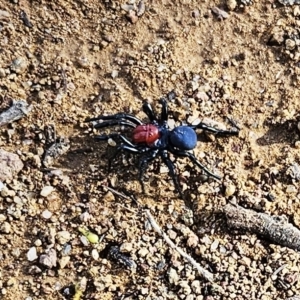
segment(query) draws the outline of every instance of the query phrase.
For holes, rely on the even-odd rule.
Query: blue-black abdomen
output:
[[[195,148],[197,143],[197,136],[195,130],[187,126],[178,126],[173,129],[170,133],[170,141],[173,146],[180,149],[181,150],[191,150]]]

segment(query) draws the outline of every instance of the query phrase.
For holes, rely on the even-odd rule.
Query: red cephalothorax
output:
[[[160,138],[160,135],[158,127],[154,125],[150,124],[145,124],[147,125],[138,125],[133,131],[133,136],[132,138],[134,142],[139,143],[145,143],[148,145],[153,144],[156,140]]]

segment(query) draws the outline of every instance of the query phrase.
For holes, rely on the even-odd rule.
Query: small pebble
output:
[[[175,269],[171,268],[170,267],[168,274],[168,279],[170,284],[177,284],[179,280],[179,277]]]
[[[183,294],[187,295],[191,294],[191,288],[188,281],[181,281],[179,284],[181,288],[181,290],[180,290]]]
[[[80,240],[84,246],[89,246],[89,243],[88,239],[84,236],[80,236]]]
[[[9,12],[4,10],[0,10],[0,20],[3,20],[11,18],[10,17],[10,13]]]
[[[50,186],[46,186],[41,190],[40,194],[42,197],[46,197],[50,195],[54,190],[54,187]]]
[[[87,212],[85,212],[80,215],[80,220],[83,222],[88,222],[88,221],[91,217],[91,215]]]
[[[201,284],[199,280],[194,280],[191,284],[192,291],[197,294],[201,294],[201,288],[202,288]]]
[[[140,17],[144,14],[146,9],[145,2],[142,0],[140,1],[139,1],[137,9],[137,16]]]
[[[42,271],[38,266],[34,265],[32,266],[30,266],[28,272],[30,274],[35,275],[41,273]]]
[[[41,255],[39,259],[39,263],[46,267],[50,268],[55,267],[56,267],[57,263],[57,257],[56,250],[52,249],[49,249],[47,253]]]
[[[5,234],[9,234],[11,231],[11,227],[10,223],[6,222],[3,222],[1,226],[0,227],[0,232]]]
[[[27,257],[28,261],[33,261],[37,259],[38,258],[37,253],[36,247],[31,247],[27,253]]]
[[[228,18],[229,16],[229,14],[223,10],[222,10],[217,7],[214,7],[211,9],[212,11],[216,16],[218,20],[223,20]]]
[[[2,181],[0,181],[0,193],[1,191],[4,187],[5,187]]]
[[[97,261],[99,258],[99,251],[98,253],[97,249],[93,249],[91,253],[92,258]]]
[[[200,13],[198,9],[196,9],[192,11],[192,17],[196,19],[200,17]]]
[[[286,192],[289,193],[296,193],[297,192],[297,188],[293,185],[288,185],[286,189]]]
[[[71,236],[70,232],[66,231],[59,231],[58,233],[57,231],[56,238],[57,240],[60,245],[63,245],[70,241],[71,237]]]
[[[233,11],[237,6],[237,1],[235,0],[227,0],[226,3],[228,10]]]
[[[226,197],[230,197],[231,196],[235,193],[236,189],[235,185],[231,184],[229,184],[228,186],[227,184],[225,191],[225,195]]]
[[[117,76],[118,78],[118,71],[117,70],[113,70],[111,74],[111,76],[114,80]]]
[[[122,252],[126,252],[129,253],[131,252],[133,248],[133,244],[128,242],[123,243],[120,247],[120,251]]]
[[[3,183],[4,182],[13,178],[24,166],[23,162],[22,161],[17,154],[5,151],[6,150],[0,149],[0,179]],[[10,112],[9,114],[10,109],[8,109],[8,110],[0,114],[0,127],[9,123],[12,123],[10,122],[16,120],[19,118],[10,118],[11,114]],[[3,193],[2,192],[5,188],[6,187],[2,188],[1,194]]]
[[[62,252],[61,252],[63,256],[66,256],[70,254],[72,249],[72,246],[69,244],[65,244],[63,247]]]
[[[216,240],[211,244],[210,250],[213,251],[215,251],[218,247],[219,246],[219,242],[220,241]]]
[[[59,261],[60,268],[63,269],[66,267],[70,260],[70,256],[63,256]]]
[[[83,57],[79,57],[77,61],[78,65],[83,68],[88,68],[92,65],[91,64],[87,57],[81,56]]]
[[[127,15],[128,20],[129,19],[132,24],[135,24],[138,20],[138,16],[137,16],[135,11],[134,10],[130,10]]]
[[[138,251],[138,255],[141,257],[145,257],[149,252],[147,248],[143,248]]]
[[[10,69],[15,72],[15,73],[20,74],[24,73],[27,68],[28,64],[27,60],[25,58],[21,57],[14,59],[13,61],[11,65],[10,64]]]
[[[116,147],[117,144],[113,139],[109,138],[108,141],[109,146],[114,147]]]
[[[173,240],[177,237],[177,233],[176,232],[172,230],[168,230],[167,233],[171,240],[172,239]]]
[[[45,219],[50,219],[52,215],[52,214],[53,213],[48,210],[44,210],[42,213],[42,217]]]
[[[42,241],[39,239],[37,239],[34,243],[36,247],[40,247],[42,245]]]

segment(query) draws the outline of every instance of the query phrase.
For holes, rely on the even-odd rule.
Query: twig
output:
[[[296,227],[289,223],[288,223],[286,218],[282,216],[272,216],[265,213],[258,213],[252,210],[244,208],[238,205],[228,204],[224,207],[224,212],[226,216],[228,225],[233,228],[245,230],[254,233],[258,234],[280,245],[288,247],[300,251],[300,231]]]
[[[201,267],[194,259],[173,243],[170,239],[162,230],[157,223],[152,215],[149,210],[145,210],[145,212],[150,223],[155,231],[162,236],[162,237],[167,243],[170,247],[174,249],[184,258],[191,264],[196,268],[200,275],[204,277],[206,279],[211,282],[213,282],[213,274]]]
[[[118,205],[124,209],[130,211],[132,213],[136,213],[136,212],[129,208],[128,208],[120,203],[117,203],[117,205]]]
[[[140,205],[137,200],[133,197],[128,196],[113,189],[107,186],[101,185],[112,193],[118,196],[127,200],[130,200],[136,203],[136,204],[139,208]]]
[[[119,192],[114,189],[110,188],[111,187],[105,186],[103,184],[103,188],[104,187],[112,193],[116,195],[121,197],[122,198],[126,199],[127,200],[132,200],[130,197],[123,194]]]
[[[285,264],[283,265],[273,272],[272,276],[275,276],[280,272],[286,267],[289,265]]]

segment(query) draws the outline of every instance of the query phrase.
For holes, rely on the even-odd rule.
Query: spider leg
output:
[[[106,116],[100,116],[92,118],[88,118],[84,121],[87,122],[88,122],[100,120],[111,120],[130,121],[135,124],[138,125],[142,125],[143,123],[141,120],[130,114],[121,113],[117,113],[117,114]]]
[[[135,128],[136,126],[136,125],[127,121],[119,120],[109,120],[111,121],[107,121],[95,124],[94,127],[95,128],[101,128],[110,126],[121,125],[130,127]]]
[[[167,102],[165,98],[161,98],[160,101],[162,105],[161,117],[161,121],[165,123],[167,123],[168,119],[168,111]]]
[[[220,181],[221,177],[213,173],[197,160],[195,156],[192,153],[184,151],[180,151],[175,149],[168,149],[174,154],[180,156],[189,157],[194,164],[195,164],[206,173],[210,176]]]
[[[150,103],[146,102],[145,101],[142,107],[144,112],[148,117],[151,122],[157,122],[157,119],[154,112],[152,107]]]
[[[238,130],[224,130],[213,127],[201,122],[197,125],[190,125],[188,126],[194,129],[194,130],[198,129],[202,129],[206,131],[208,131],[217,135],[222,136],[237,136],[239,132]]]
[[[161,157],[163,161],[167,166],[169,170],[169,173],[174,183],[176,189],[180,195],[181,198],[184,199],[184,196],[180,187],[180,186],[177,175],[175,171],[175,168],[173,163],[169,158],[167,150],[164,150],[159,152]]]
[[[145,188],[143,180],[145,172],[146,172],[149,162],[150,162],[153,160],[154,160],[158,153],[158,149],[154,149],[156,150],[149,151],[145,156],[140,159],[139,166],[139,180],[142,187],[142,188],[143,193],[145,193]]]

